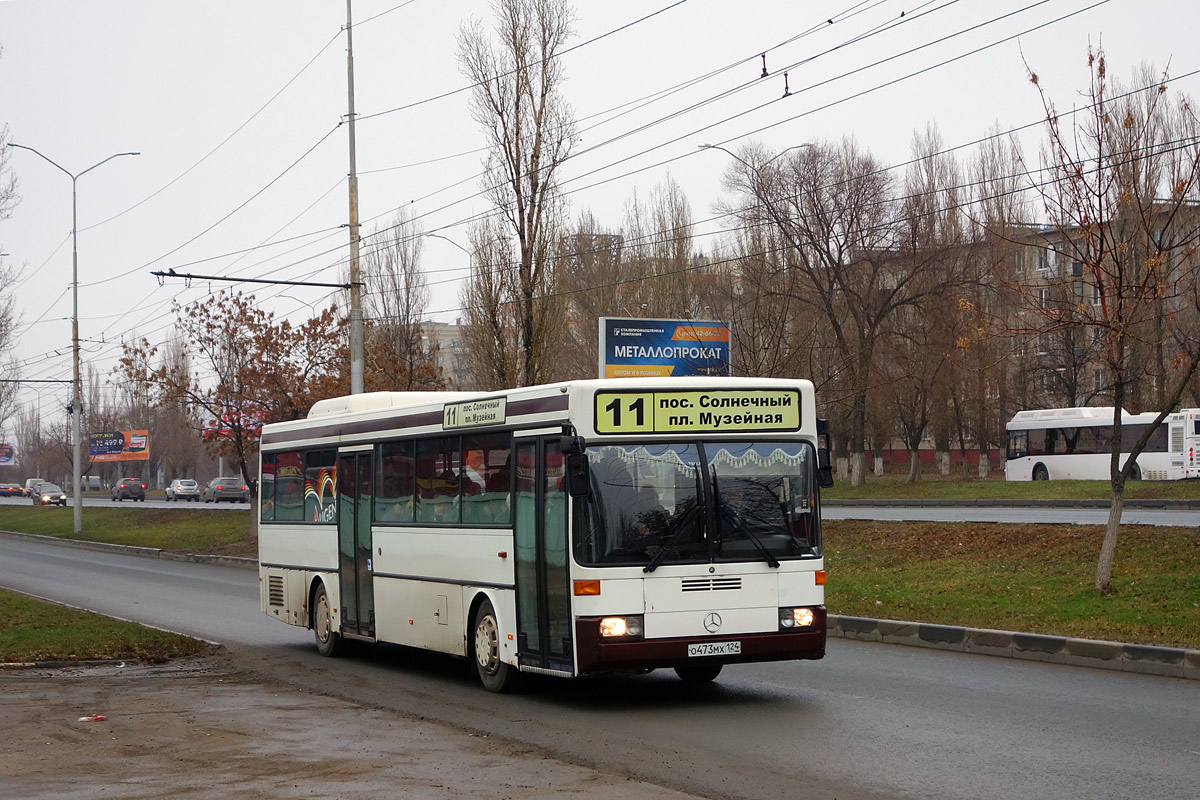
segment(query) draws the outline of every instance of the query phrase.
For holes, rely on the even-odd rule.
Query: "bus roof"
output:
[[[734,389],[759,390],[785,388],[799,390],[807,399],[812,417],[812,382],[800,379],[708,377],[676,378],[666,376],[649,378],[588,379],[486,392],[378,392],[332,398],[315,403],[306,418],[264,425],[262,443],[269,449],[287,442],[334,436],[365,440],[373,433],[397,430],[397,426],[411,431],[459,428],[447,421],[452,406],[462,404],[471,407],[460,410],[476,414],[495,400],[504,409],[499,419],[524,424],[559,424],[567,419],[570,397],[595,391],[636,392]]]
[[[1083,407],[1033,410],[1019,411],[1006,425],[1007,430],[1027,430],[1066,427],[1112,426],[1116,407]],[[1157,416],[1157,412],[1146,412],[1138,414],[1132,414],[1124,409],[1120,409],[1122,423],[1150,423]]]

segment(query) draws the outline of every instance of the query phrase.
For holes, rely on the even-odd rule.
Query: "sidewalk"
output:
[[[371,800],[392,796],[454,800],[483,797],[537,800],[568,794],[599,800],[687,800],[694,796],[533,754],[526,748],[416,718],[268,683],[236,671],[229,661],[217,657],[199,662],[183,661],[169,665],[112,664],[0,669],[0,713],[6,732],[0,751],[0,797],[28,800],[79,800],[104,796],[137,800],[184,796],[197,800],[256,799],[285,800],[318,797]]]

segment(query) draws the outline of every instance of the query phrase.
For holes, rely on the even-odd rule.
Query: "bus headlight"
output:
[[[793,608],[781,608],[779,620],[781,630],[786,629],[804,628],[811,627],[814,623],[815,619],[815,615],[812,609],[807,607],[797,607]]]
[[[626,616],[622,617],[605,617],[600,620],[600,632],[602,638],[639,638],[642,634],[642,616]]]

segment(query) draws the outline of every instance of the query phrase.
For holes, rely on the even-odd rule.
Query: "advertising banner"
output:
[[[0,443],[0,466],[13,466],[17,465],[16,452],[14,445],[7,443]]]
[[[604,317],[599,320],[599,378],[645,377],[730,376],[730,333],[728,323],[710,321],[634,319]]]
[[[143,461],[149,460],[148,430],[132,430],[88,434],[89,459],[93,462]]]

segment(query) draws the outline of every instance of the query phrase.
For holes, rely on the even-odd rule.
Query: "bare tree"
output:
[[[469,233],[474,263],[470,276],[461,293],[460,299],[463,306],[463,334],[466,341],[466,366],[474,388],[489,390],[518,385],[521,373],[520,352],[520,327],[517,323],[514,305],[516,294],[513,284],[515,271],[509,267],[509,252],[496,220],[489,218],[473,225]]]
[[[565,299],[567,325],[561,333],[561,363],[565,378],[590,378],[596,376],[598,347],[599,321],[601,317],[627,314],[622,299],[630,290],[632,276],[625,255],[625,237],[621,232],[606,228],[589,212],[585,211],[579,218],[571,232],[561,239],[559,254],[560,265],[558,290]]]
[[[11,151],[9,146],[10,138],[9,129],[6,123],[0,130],[0,220],[8,219],[19,200],[17,176],[12,172],[9,162]]]
[[[897,202],[890,173],[849,137],[838,144],[819,144],[796,150],[787,159],[769,155],[760,148],[746,148],[726,175],[726,186],[748,201],[746,207],[760,206],[790,248],[789,268],[798,270],[805,287],[798,297],[822,317],[832,343],[842,392],[849,407],[845,417],[848,429],[841,437],[848,446],[852,486],[864,483],[868,395],[878,347],[893,317],[902,309],[921,306],[930,296],[955,289],[964,278],[956,269],[965,259],[947,259],[944,252],[902,248],[906,232],[904,205]],[[949,213],[933,219],[930,224],[948,226]],[[780,170],[782,179],[766,179]]]
[[[19,317],[11,291],[15,283],[13,272],[0,256],[0,354],[6,354],[11,348]],[[9,143],[10,139],[8,126],[4,125],[0,130],[0,220],[8,219],[19,200],[17,180],[9,165],[10,152]],[[18,384],[12,383],[0,383],[0,429],[4,428],[14,414]],[[15,364],[9,364],[4,371],[4,376],[10,380],[17,378],[18,372]]]
[[[1200,157],[1195,116],[1189,99],[1168,93],[1165,79],[1144,90],[1123,94],[1118,82],[1109,80],[1103,52],[1088,51],[1091,84],[1086,96],[1091,105],[1071,118],[1060,117],[1034,73],[1030,76],[1042,97],[1047,117],[1047,138],[1043,159],[1049,180],[1031,182],[1045,208],[1050,225],[1034,243],[1055,264],[1024,308],[1038,334],[1080,325],[1091,332],[1100,354],[1096,362],[1116,411],[1110,465],[1112,505],[1097,565],[1095,589],[1109,592],[1123,506],[1125,484],[1135,473],[1137,455],[1142,452],[1153,430],[1179,402],[1200,367],[1200,297],[1196,293],[1200,269]],[[1136,442],[1122,444],[1120,408],[1138,398],[1154,403],[1159,417]],[[1046,285],[1059,291],[1056,299],[1039,294]],[[1122,464],[1122,449],[1132,454]]]
[[[557,172],[570,153],[575,134],[572,113],[561,92],[564,75],[559,55],[572,31],[574,16],[566,0],[494,0],[495,44],[478,19],[464,25],[460,32],[458,57],[464,73],[473,84],[472,114],[485,133],[488,149],[484,186],[503,222],[504,229],[515,238],[515,266],[511,281],[517,304],[511,309],[511,320],[518,330],[519,368],[514,386],[540,382],[550,366],[538,356],[546,351],[534,340],[538,332],[535,303],[539,288],[547,285],[561,217]],[[477,263],[476,270],[492,267],[492,262]]]
[[[424,240],[420,223],[413,221],[407,209],[402,208],[389,226],[375,231],[368,238],[370,246],[364,257],[364,279],[369,289],[364,295],[369,326],[365,333],[366,367],[365,384],[371,390],[414,391],[444,388],[445,382],[436,363],[433,344],[425,331],[424,318],[430,297],[428,282],[420,263]]]

